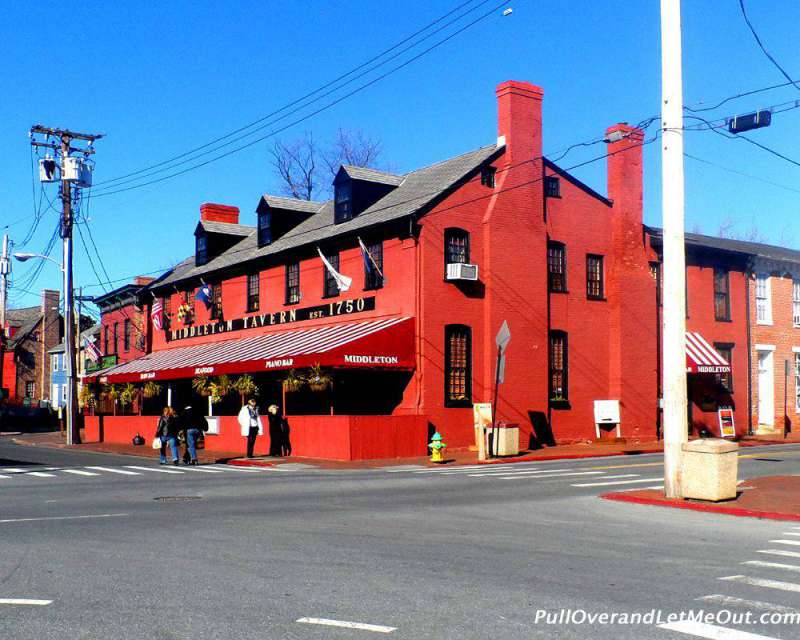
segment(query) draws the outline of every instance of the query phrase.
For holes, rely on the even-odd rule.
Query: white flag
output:
[[[337,272],[326,258],[318,246],[317,250],[326,268],[335,281],[340,292],[346,292],[350,287],[352,283],[352,279]]]

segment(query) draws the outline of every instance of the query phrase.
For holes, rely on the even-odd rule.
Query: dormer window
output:
[[[352,184],[350,180],[345,179],[338,182],[335,186],[335,205],[334,216],[336,224],[352,219],[353,215],[352,194]]]
[[[258,246],[261,247],[268,245],[272,242],[271,215],[270,211],[264,211],[259,213],[258,218]]]
[[[196,266],[200,266],[205,265],[208,261],[208,237],[203,233],[198,233],[196,237]]]

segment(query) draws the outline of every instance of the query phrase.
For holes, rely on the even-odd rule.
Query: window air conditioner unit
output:
[[[478,265],[462,263],[451,263],[447,265],[447,281],[457,280],[476,281],[478,280]]]

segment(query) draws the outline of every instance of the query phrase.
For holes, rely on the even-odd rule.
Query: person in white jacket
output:
[[[257,436],[263,433],[263,426],[255,398],[250,398],[247,403],[241,409],[237,417],[241,430],[241,434],[247,438],[247,458],[252,458],[254,454],[254,449]]]

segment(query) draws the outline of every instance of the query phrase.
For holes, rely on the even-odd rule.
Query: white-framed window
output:
[[[795,394],[796,412],[800,414],[800,352],[794,352],[795,378]]]
[[[58,354],[53,354],[51,357],[51,371],[53,372],[57,372],[58,370]]]
[[[62,393],[61,397],[62,403],[66,404],[67,396],[67,385],[65,384],[61,386]]]
[[[772,324],[771,293],[770,278],[768,274],[757,274],[756,279],[756,316],[757,324]]]
[[[793,280],[793,323],[794,327],[800,327],[800,280]]]

